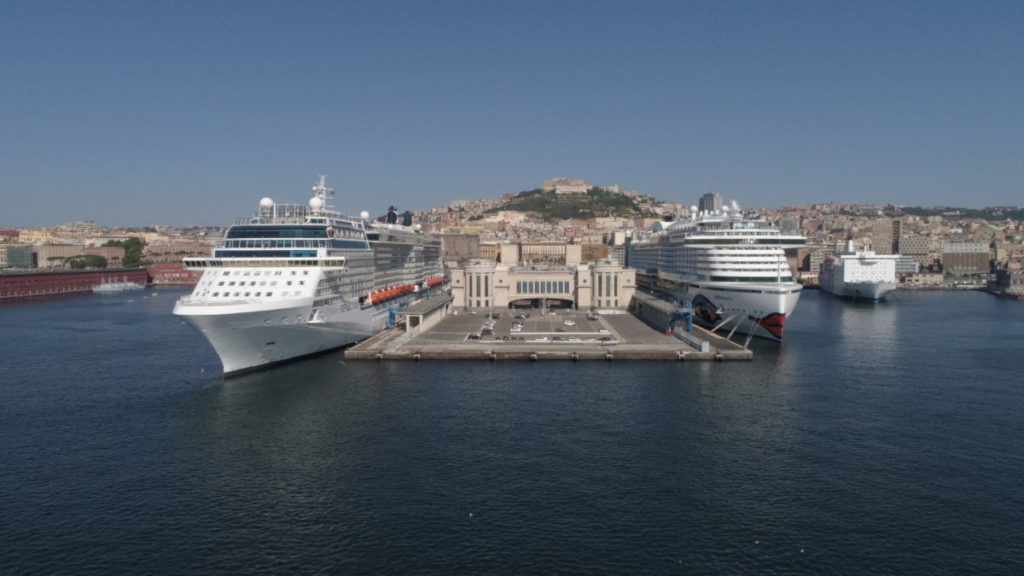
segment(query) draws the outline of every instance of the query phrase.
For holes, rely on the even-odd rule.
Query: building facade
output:
[[[700,197],[698,208],[700,212],[716,212],[721,210],[722,206],[722,199],[720,195],[716,193],[707,193]]]
[[[594,186],[590,183],[581,179],[573,179],[560,177],[543,181],[542,185],[542,189],[547,192],[553,191],[557,194],[586,194],[589,189]]]
[[[30,269],[36,267],[36,258],[33,246],[26,244],[0,244],[0,268],[9,268]]]
[[[943,271],[947,277],[967,277],[990,272],[990,263],[991,257],[989,244],[982,242],[956,241],[942,241],[942,259]]]
[[[472,310],[490,310],[514,307],[535,307],[544,308],[550,306],[571,307],[577,309],[594,309],[623,310],[629,306],[635,293],[635,271],[610,261],[602,261],[595,264],[510,266],[489,260],[477,260],[449,270],[453,307]]]

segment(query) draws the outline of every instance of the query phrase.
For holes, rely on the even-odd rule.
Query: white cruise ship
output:
[[[204,272],[191,295],[180,298],[173,310],[205,336],[220,357],[225,375],[249,370],[341,347],[364,339],[384,329],[397,309],[444,289],[441,239],[397,222],[397,213],[391,208],[384,223],[370,223],[366,212],[354,219],[328,209],[327,202],[333,191],[325,186],[325,176],[321,176],[307,205],[280,205],[264,197],[255,216],[237,220],[213,250],[212,257],[183,259],[187,268]]]
[[[822,290],[841,298],[874,302],[881,301],[898,286],[896,278],[896,265],[899,255],[880,255],[868,250],[858,252],[854,250],[852,240],[847,240],[845,250],[837,255],[826,258],[821,265],[819,277],[819,285]]]
[[[637,269],[638,282],[682,301],[691,301],[696,322],[713,329],[782,341],[785,321],[796,307],[802,288],[793,278],[784,253],[784,249],[804,246],[806,238],[796,235],[782,235],[779,229],[765,221],[744,218],[737,208],[718,212],[697,213],[689,220],[659,224],[655,233],[629,244],[627,266]]]

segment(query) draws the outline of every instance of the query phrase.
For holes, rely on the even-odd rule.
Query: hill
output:
[[[486,211],[486,213],[495,213],[502,210],[513,210],[531,213],[546,221],[566,219],[587,219],[610,216],[629,218],[638,217],[654,217],[654,213],[643,210],[633,199],[620,193],[610,192],[598,187],[592,187],[584,194],[557,194],[553,191],[545,191],[540,188],[521,192],[505,204]]]

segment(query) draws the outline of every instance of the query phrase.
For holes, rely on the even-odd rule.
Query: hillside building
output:
[[[594,186],[590,183],[581,179],[573,179],[560,177],[542,181],[542,189],[547,192],[554,191],[557,195],[568,194],[586,194],[589,189]]]

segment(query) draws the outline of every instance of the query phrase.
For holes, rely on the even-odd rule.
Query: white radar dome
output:
[[[369,214],[367,211],[362,211],[360,214],[360,218],[364,220],[368,220],[370,215]]]
[[[314,197],[309,200],[309,207],[315,210],[320,210],[323,206],[323,200],[318,197]]]
[[[274,203],[272,199],[268,197],[265,197],[260,200],[260,207],[263,208],[269,208],[273,207]]]

